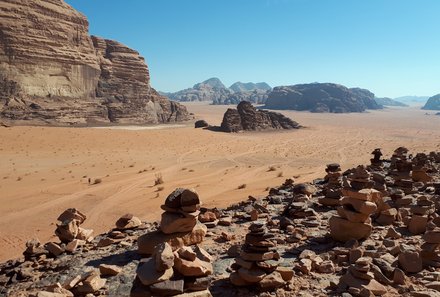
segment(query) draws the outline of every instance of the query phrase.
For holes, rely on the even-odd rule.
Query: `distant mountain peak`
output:
[[[271,90],[271,88],[267,83],[263,82],[255,83],[251,82],[245,83],[239,81],[231,85],[230,88],[232,90],[235,92],[244,92],[257,90],[261,90],[266,91]]]
[[[198,89],[204,86],[208,86],[214,89],[226,89],[225,85],[223,84],[219,78],[213,77],[212,77],[200,83],[195,84],[193,87],[194,89]]]

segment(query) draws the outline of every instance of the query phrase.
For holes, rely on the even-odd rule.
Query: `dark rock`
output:
[[[243,101],[237,105],[237,109],[228,109],[224,115],[221,126],[221,130],[225,132],[253,131],[284,129],[295,129],[300,128],[299,124],[279,113],[271,112],[263,110],[257,110],[250,102]]]
[[[374,94],[367,90],[356,88],[350,89],[341,85],[329,83],[313,83],[311,84],[303,84],[291,86],[285,86],[275,87],[269,94],[265,107],[269,109],[294,110],[308,110],[314,112],[331,112],[335,113],[356,112],[362,112],[368,109],[379,109],[383,107],[374,101]]]
[[[440,94],[437,94],[437,95],[430,97],[426,103],[422,108],[422,109],[427,110],[440,110]]]
[[[195,122],[195,128],[202,128],[209,127],[209,124],[204,120],[199,120]]]

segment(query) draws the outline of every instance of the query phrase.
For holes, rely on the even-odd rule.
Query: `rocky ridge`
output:
[[[295,129],[300,128],[299,124],[279,113],[271,112],[263,110],[257,110],[250,102],[242,101],[237,105],[237,109],[229,108],[225,113],[221,125],[220,130],[226,132],[255,131],[259,131],[283,129]]]
[[[383,97],[381,98],[375,97],[374,100],[379,104],[385,106],[391,106],[404,107],[408,107],[408,105],[404,103],[387,97]]]
[[[440,110],[440,94],[433,96],[429,98],[425,105],[422,108],[422,109],[427,110]]]
[[[269,94],[264,108],[283,110],[295,110],[317,112],[330,112],[335,113],[358,112],[362,112],[368,109],[380,109],[383,107],[374,100],[374,94],[367,90],[358,88],[348,88],[341,85],[329,83],[314,83],[310,84],[302,84],[290,86],[285,86],[275,87]]]
[[[382,159],[380,149],[376,149],[369,165],[363,165],[341,172],[339,164],[328,164],[326,177],[307,183],[296,183],[291,178],[279,187],[270,189],[269,194],[262,198],[251,197],[247,200],[224,209],[203,209],[198,195],[194,190],[178,189],[169,195],[162,208],[167,214],[159,224],[142,222],[131,215],[125,215],[117,221],[113,230],[93,238],[91,232],[78,231],[86,216],[78,210],[69,209],[58,217],[57,234],[61,242],[51,242],[43,245],[36,240],[28,241],[23,258],[0,264],[0,294],[7,296],[186,296],[224,296],[225,292],[232,296],[440,296],[439,276],[440,234],[439,212],[440,198],[440,152],[410,154],[407,149],[399,147],[389,159]],[[356,227],[350,227],[350,222],[358,219],[369,226],[369,231],[359,239],[339,236],[358,231]],[[198,243],[182,240],[188,236],[183,231],[191,233],[199,223],[206,232]],[[328,206],[321,203],[329,189],[339,194],[340,205]],[[161,242],[141,241],[140,238],[166,230],[168,237]],[[331,219],[335,217],[347,217],[342,234],[332,227]],[[166,216],[180,214],[185,223],[172,225]],[[147,244],[152,247],[149,257],[142,252]],[[79,234],[86,234],[86,240],[78,239]]]
[[[189,115],[186,108],[161,96],[151,87],[148,67],[139,53],[115,41],[90,36],[88,32],[88,22],[86,17],[61,0],[4,0],[0,5],[0,118],[5,121],[18,123],[32,121],[39,124],[55,124],[122,123],[151,124],[179,121],[189,119]]]
[[[173,100],[180,101],[210,101],[214,104],[219,105],[237,104],[243,101],[247,101],[259,104],[264,103],[267,98],[267,94],[271,87],[265,83],[246,83],[236,82],[228,88],[217,78],[211,78],[209,79],[197,84],[190,88],[173,93],[162,93],[166,96]]]

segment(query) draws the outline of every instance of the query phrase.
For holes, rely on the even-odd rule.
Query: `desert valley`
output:
[[[62,0],[4,0],[0,7],[0,297],[147,296],[209,297],[214,296],[311,296],[440,296],[440,95],[424,96],[379,97],[367,89],[330,82],[295,83],[272,86],[265,82],[235,82],[227,88],[219,78],[213,77],[176,92],[162,92],[153,88],[148,64],[138,51],[118,41],[89,34],[89,18]]]

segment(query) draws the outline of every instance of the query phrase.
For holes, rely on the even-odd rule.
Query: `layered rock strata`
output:
[[[150,85],[150,79],[147,65],[139,53],[115,41],[90,36],[88,32],[88,22],[86,17],[61,0],[4,0],[0,6],[0,118],[6,121],[19,123],[30,121],[40,124],[59,124],[122,123],[153,124],[185,120],[189,118],[186,108],[159,95]]]

